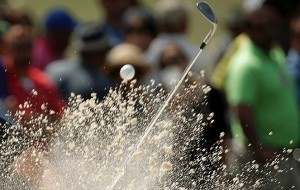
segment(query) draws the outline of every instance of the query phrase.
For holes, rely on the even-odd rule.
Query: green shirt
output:
[[[294,86],[288,75],[284,64],[285,60],[284,54],[280,48],[274,48],[267,54],[248,40],[241,47],[236,53],[230,62],[229,65],[228,73],[225,84],[225,88],[229,104],[233,106],[240,104],[250,105],[254,111],[256,130],[261,141],[264,146],[272,148],[293,148],[300,144],[300,126]]]

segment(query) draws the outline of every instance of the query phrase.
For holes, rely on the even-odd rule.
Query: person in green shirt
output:
[[[300,125],[294,85],[288,74],[285,65],[285,55],[281,48],[275,45],[278,23],[276,11],[270,7],[262,6],[262,7],[248,14],[246,18],[246,34],[249,40],[244,40],[230,60],[224,86],[227,99],[233,114],[238,120],[243,130],[241,130],[246,138],[247,145],[246,146],[252,154],[248,155],[247,159],[251,158],[263,166],[267,167],[266,163],[275,159],[277,155],[281,153],[283,149],[294,149],[299,145],[300,139]],[[269,178],[267,187],[271,189],[281,187],[284,189],[289,189],[293,187],[300,189],[299,183],[295,176],[300,174],[295,161],[290,154],[282,163],[276,163],[280,169],[285,171],[280,173],[271,167],[268,168],[271,173],[269,177],[265,173],[265,178]],[[251,174],[252,178],[245,180],[256,182],[263,173],[262,169]],[[266,188],[265,183],[254,189]],[[283,168],[284,164],[288,168]]]

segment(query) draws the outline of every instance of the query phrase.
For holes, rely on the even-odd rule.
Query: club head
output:
[[[207,44],[215,32],[217,27],[217,23],[218,23],[216,15],[215,16],[214,12],[209,4],[203,1],[202,2],[198,2],[196,5],[197,8],[204,17],[211,23],[212,23],[213,27],[209,32],[205,38],[203,42],[203,44]]]
[[[198,2],[196,5],[201,14],[213,24],[217,24],[218,22],[216,17],[212,9],[208,3],[204,2]]]

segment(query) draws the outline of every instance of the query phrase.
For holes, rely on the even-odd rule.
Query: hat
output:
[[[107,56],[107,62],[106,66],[108,69],[110,71],[118,69],[127,64],[133,65],[137,72],[147,73],[151,69],[151,65],[148,63],[146,63],[144,59],[142,50],[138,47],[132,44],[127,43],[123,43],[118,45],[111,49]]]
[[[101,50],[105,51],[111,48],[112,44],[109,37],[106,34],[103,27],[101,25],[92,23],[86,23],[79,25],[76,27],[74,32],[75,38],[73,42],[73,45],[75,49],[81,52],[92,52],[101,51]]]
[[[51,10],[47,13],[47,14],[44,21],[44,26],[46,30],[65,30],[72,31],[75,27],[77,23],[75,20],[67,10],[62,8],[56,8]]]

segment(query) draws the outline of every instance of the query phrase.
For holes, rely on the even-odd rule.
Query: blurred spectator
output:
[[[4,37],[5,50],[4,59],[8,84],[8,96],[5,101],[8,110],[13,113],[17,113],[16,118],[23,128],[27,129],[29,133],[33,132],[36,141],[36,145],[43,150],[47,148],[48,139],[52,132],[47,130],[40,124],[32,125],[31,121],[43,115],[48,117],[48,124],[54,122],[59,119],[63,111],[65,104],[58,91],[55,85],[45,73],[30,66],[32,55],[32,36],[30,28],[20,25],[14,25],[8,29],[8,30]],[[37,131],[42,132],[41,136],[36,134]]]
[[[218,63],[211,76],[210,81],[213,86],[219,90],[223,90],[224,80],[225,82],[227,72],[228,64],[231,58],[234,54],[244,42],[247,41],[247,36],[243,35],[244,21],[244,14],[248,13],[254,10],[263,5],[267,5],[272,7],[279,11],[279,16],[277,21],[279,29],[275,37],[285,51],[289,46],[289,42],[286,41],[290,33],[286,24],[289,23],[290,18],[293,11],[297,6],[298,0],[285,1],[277,0],[244,0],[243,6],[239,12],[233,12],[239,14],[229,19],[229,25],[228,25],[233,37],[237,34],[241,34],[232,40],[226,51],[220,58]],[[236,26],[238,30],[235,30],[236,27],[231,28],[232,24],[232,23]],[[233,21],[239,21],[237,22],[231,22]]]
[[[177,44],[182,50],[187,59],[190,60],[193,58],[197,50],[188,40],[185,36],[188,28],[189,20],[189,10],[187,4],[182,1],[178,0],[164,0],[158,2],[155,7],[155,11],[156,19],[158,26],[158,30],[159,32],[157,36],[152,42],[145,56],[150,63],[154,64],[156,68],[152,74],[152,78],[153,78],[159,82],[159,76],[157,76],[159,59],[160,54],[162,50],[168,43],[172,42]]]
[[[287,1],[275,0],[264,0],[264,4],[270,6],[274,8],[279,12],[280,16],[277,23],[279,26],[279,32],[277,33],[277,37],[278,41],[283,49],[286,54],[287,52],[290,47],[290,41],[291,35],[290,28],[289,26],[294,13],[297,11],[296,9],[300,3],[299,0],[291,0]]]
[[[5,104],[6,99],[9,95],[8,84],[7,78],[6,69],[3,63],[3,56],[5,53],[5,46],[3,42],[3,37],[4,35],[11,25],[16,24],[21,24],[25,26],[27,26],[31,28],[33,25],[32,21],[30,17],[27,13],[23,12],[20,10],[10,10],[8,6],[5,4],[1,4],[1,10],[0,8],[1,13],[0,28],[0,116],[6,120],[12,122],[10,117],[9,117],[7,112],[7,108]]]
[[[288,69],[292,76],[295,81],[297,89],[297,95],[298,105],[300,109],[300,12],[299,14],[300,8],[296,13],[290,24],[291,36],[291,46],[288,52],[287,57],[287,63]]]
[[[82,96],[82,98],[87,99],[91,98],[91,93],[97,93],[98,99],[103,99],[107,94],[110,87],[114,87],[115,84],[109,76],[105,73],[104,68],[106,54],[112,46],[108,36],[105,34],[104,30],[101,26],[90,23],[85,23],[76,27],[74,34],[74,39],[73,44],[75,49],[78,53],[79,57],[75,56],[70,58],[56,61],[50,64],[46,70],[54,80],[59,88],[61,93],[67,101],[71,93]]]
[[[7,0],[0,0],[0,16],[2,19],[5,14],[8,8],[8,4]]]
[[[166,44],[164,48],[162,50],[159,59],[159,76],[161,79],[163,86],[164,89],[168,92],[172,91],[176,84],[179,79],[181,78],[182,74],[188,63],[188,60],[186,56],[177,44],[173,43],[169,42],[171,43]]]
[[[34,42],[33,47],[34,54],[33,55],[32,65],[37,68],[44,70],[47,66],[51,62],[56,60],[65,58],[66,49],[68,48],[69,44],[70,38],[75,27],[77,22],[68,10],[63,8],[54,8],[49,11],[44,18],[42,32],[38,36]]]
[[[11,7],[7,7],[2,19],[12,25],[18,24],[27,26],[27,27],[31,28],[35,25],[34,24],[32,20],[31,15],[29,13],[22,10],[14,9],[9,8]]]
[[[0,116],[3,118],[8,119],[6,116],[6,111],[7,113],[6,107],[4,102],[8,95],[8,85],[7,81],[6,70],[3,63],[3,53],[5,52],[5,48],[3,42],[3,36],[9,27],[9,24],[5,21],[1,20],[3,21],[0,21]]]
[[[115,0],[99,0],[99,2],[105,14],[104,16],[104,20],[101,24],[101,25],[104,29],[105,33],[109,36],[113,46],[114,46],[124,41],[124,30],[122,22],[123,15],[125,11],[134,6],[138,6],[138,1],[136,0],[121,0],[123,1]]]
[[[271,6],[277,10],[280,16],[281,17],[278,17],[277,23],[279,28],[279,32],[277,34],[277,38],[278,42],[281,46],[286,54],[290,46],[290,40],[289,40],[291,36],[290,32],[289,27],[290,22],[293,15],[292,14],[297,10],[295,10],[299,4],[299,0],[291,0],[287,1],[277,0],[244,0],[244,2],[243,7],[246,12],[250,12],[256,8],[264,4],[265,5]]]
[[[139,0],[131,0],[131,6],[140,6],[140,4]]]
[[[148,74],[151,69],[151,65],[145,62],[143,55],[142,49],[135,45],[127,43],[122,43],[118,45],[111,49],[107,56],[106,65],[107,72],[116,80],[118,84],[121,84],[123,80],[120,76],[120,70],[124,65],[129,64],[133,66],[135,70],[135,75],[133,79],[131,80],[137,80],[137,84],[140,84],[140,81]]]
[[[155,7],[155,11],[158,27],[159,34],[158,35],[151,45],[148,53],[149,59],[154,63],[158,63],[158,58],[161,50],[168,42],[173,42],[179,45],[182,50],[189,60],[193,58],[197,49],[191,44],[185,36],[188,28],[189,22],[189,10],[188,5],[179,0],[164,0],[158,2]]]
[[[258,179],[262,181],[257,189],[264,189],[268,188],[275,189],[281,188],[286,189],[294,188],[299,189],[299,181],[297,178],[299,170],[293,169],[298,166],[290,153],[287,158],[279,161],[276,165],[284,172],[279,172],[271,167],[266,169],[269,171],[257,171],[245,168],[245,164],[249,161],[255,160],[260,164],[264,164],[275,159],[276,154],[281,154],[283,149],[295,148],[299,145],[300,137],[300,132],[299,113],[297,107],[293,83],[290,79],[286,70],[284,52],[275,44],[278,27],[277,23],[278,14],[275,9],[268,6],[263,6],[253,11],[246,14],[245,34],[244,39],[229,60],[229,67],[226,75],[225,88],[226,96],[231,109],[234,115],[238,120],[242,128],[242,133],[237,134],[237,128],[234,132],[234,136],[239,138],[245,134],[247,144],[243,144],[246,151],[238,159],[240,165],[234,165],[240,167],[238,173],[243,173],[243,177],[248,180],[249,184],[243,186],[251,189]],[[266,178],[261,178],[267,172]]]
[[[0,63],[0,117],[4,119],[5,117],[6,119],[6,107],[4,102],[8,95],[8,90],[6,74],[5,69],[2,63]]]
[[[157,32],[155,20],[153,15],[152,12],[141,7],[133,7],[124,13],[123,18],[123,23],[125,31],[125,42],[133,44],[139,46],[142,50],[144,53],[148,48],[149,46],[152,41],[156,36]]]

